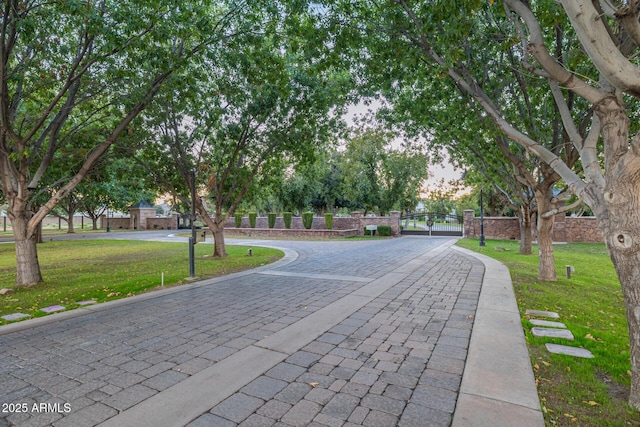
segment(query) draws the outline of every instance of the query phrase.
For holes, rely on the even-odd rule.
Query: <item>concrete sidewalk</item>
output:
[[[0,414],[0,425],[109,426],[377,426],[519,426],[544,426],[508,270],[493,260],[453,247],[454,239],[408,238],[358,242],[253,242],[283,246],[287,256],[277,263],[254,270],[7,326],[0,327],[0,401],[8,409]]]

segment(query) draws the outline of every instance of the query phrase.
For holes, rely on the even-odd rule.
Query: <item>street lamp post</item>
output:
[[[196,239],[195,218],[196,212],[195,205],[196,201],[195,186],[195,172],[191,170],[191,181],[190,185],[191,195],[191,236],[189,239],[189,256],[190,278],[195,278],[195,249]]]
[[[110,232],[110,210],[108,207],[107,212],[107,223],[106,232]]]
[[[483,191],[481,188],[480,195],[480,240],[479,245],[481,246],[485,246],[484,226],[483,221],[484,217],[483,212]]]

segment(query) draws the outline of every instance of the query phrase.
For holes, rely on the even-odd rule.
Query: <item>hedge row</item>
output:
[[[303,219],[303,223],[306,229],[310,229],[312,227],[314,212],[306,212],[302,214]],[[290,229],[293,215],[292,212],[283,212],[283,221],[286,229]],[[271,212],[267,214],[268,220],[268,228],[274,228],[277,217],[276,213]],[[239,213],[234,213],[234,224],[236,228],[240,228],[242,225],[242,220],[245,214]],[[250,228],[256,228],[257,212],[249,212],[248,215]],[[333,221],[333,214],[325,214],[325,220],[327,225],[327,229],[332,229]]]
[[[314,212],[304,212],[302,215],[303,226],[307,229],[311,229],[313,224],[314,216]],[[380,236],[391,236],[392,230],[390,226],[380,225],[377,228],[377,234]],[[291,212],[283,212],[283,221],[286,229],[290,229],[293,215]],[[327,212],[324,216],[326,227],[329,230],[333,229],[333,214]],[[255,229],[257,217],[257,212],[248,212],[250,227]],[[268,224],[269,228],[274,228],[277,216],[277,213],[268,213]],[[236,228],[240,228],[242,223],[243,214],[237,212],[234,216],[234,224]],[[372,233],[365,228],[365,235],[369,235]]]

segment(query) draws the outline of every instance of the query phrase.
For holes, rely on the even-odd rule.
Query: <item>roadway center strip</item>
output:
[[[138,426],[160,425],[183,426],[205,413],[249,383],[330,329],[398,283],[418,268],[439,255],[455,243],[455,240],[447,240],[440,245],[421,255],[353,292],[260,341],[243,349],[177,384],[161,392],[98,425],[103,427]]]
[[[366,277],[354,276],[334,275],[326,274],[302,273],[290,272],[275,270],[266,270],[259,273],[259,274],[292,277],[309,278],[313,279],[330,280],[340,281],[361,282],[368,283],[375,279]]]

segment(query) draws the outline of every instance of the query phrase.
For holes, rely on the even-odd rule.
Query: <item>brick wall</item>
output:
[[[275,228],[271,229],[267,228],[237,228],[231,227],[227,229],[225,226],[225,231],[245,236],[264,237],[290,237],[325,238],[348,237],[358,236],[363,234],[354,229],[340,230],[334,228],[333,230],[321,229],[313,229],[307,230],[303,228],[301,229],[293,229],[293,224],[291,229],[281,229]],[[207,231],[207,236],[210,236],[210,232]]]
[[[162,230],[165,229],[170,230],[174,230],[178,229],[178,215],[174,215],[171,217],[154,217],[148,218],[146,223],[147,229],[151,230],[158,229]]]
[[[129,217],[115,217],[109,218],[108,223],[105,216],[103,215],[100,220],[100,228],[107,228],[107,222],[112,230],[125,229],[129,229],[131,221]]]
[[[558,216],[554,225],[554,231],[553,240],[559,242],[576,242],[599,243],[604,242],[603,237],[597,225],[597,221],[595,217],[576,217]],[[520,240],[520,231],[517,217],[484,217],[484,235],[486,239]],[[464,210],[464,237],[475,238],[479,238],[480,234],[480,217],[474,217],[474,210]],[[534,221],[532,229],[532,236],[535,240],[537,236]]]
[[[388,216],[365,217],[359,212],[352,212],[349,217],[333,217],[333,230],[343,231],[348,230],[357,230],[359,234],[350,233],[350,235],[363,235],[366,225],[383,225],[390,226],[392,236],[398,236],[400,233],[400,212],[394,211]],[[230,231],[244,229],[253,230],[264,229],[269,230],[267,217],[258,217],[256,220],[256,225],[255,229],[251,229],[249,225],[249,219],[245,216],[242,220],[241,228],[236,230],[233,218],[227,219],[225,225],[225,229]],[[315,216],[313,221],[311,230],[321,231],[326,229],[326,225],[324,217]],[[292,217],[291,230],[305,231],[301,217]],[[286,231],[284,225],[283,217],[278,217],[273,230],[281,229]],[[251,235],[259,235],[254,233]]]
[[[145,216],[145,229],[151,230],[158,229],[172,229],[174,230],[178,228],[178,215],[174,215],[170,217],[157,217]],[[112,217],[108,220],[111,230],[126,229],[132,229],[133,225],[133,219],[130,217]],[[107,219],[104,214],[100,219],[100,228],[107,228]],[[136,227],[138,229],[142,229],[137,222]]]
[[[604,241],[603,235],[597,225],[597,221],[595,217],[566,217],[565,223],[566,237],[566,242],[578,242],[599,243],[603,243]]]

